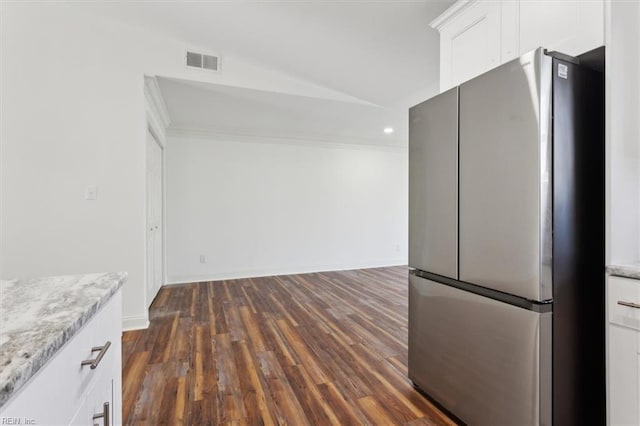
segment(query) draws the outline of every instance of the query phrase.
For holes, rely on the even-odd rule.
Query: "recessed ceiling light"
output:
[[[385,127],[383,130],[385,134],[392,134],[394,131],[395,130],[391,127]]]

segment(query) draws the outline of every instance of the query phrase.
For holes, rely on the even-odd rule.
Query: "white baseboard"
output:
[[[148,328],[149,324],[149,320],[147,315],[141,315],[135,316],[123,317],[123,331],[128,331],[144,329]]]
[[[271,269],[262,269],[227,272],[215,273],[203,275],[196,275],[168,276],[166,285],[170,285],[209,281],[214,281],[234,279],[253,278],[269,276],[289,275],[320,272],[340,271],[349,270],[375,268],[406,265],[408,259],[390,259],[392,260],[358,263],[326,265],[316,266],[296,267],[289,269],[285,268]]]

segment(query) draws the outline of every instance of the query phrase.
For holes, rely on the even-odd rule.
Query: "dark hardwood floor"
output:
[[[264,424],[313,425],[448,425],[454,423],[415,390],[407,377],[407,271],[404,266],[361,270],[208,282],[164,287],[150,309],[151,324],[147,330],[127,332],[123,334],[123,420],[125,424],[254,425]]]

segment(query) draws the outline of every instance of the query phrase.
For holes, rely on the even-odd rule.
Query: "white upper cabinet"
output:
[[[541,46],[551,50],[555,50],[571,55],[578,55],[604,44],[604,1],[595,0],[550,1],[529,0],[519,0],[520,53],[524,53]]]
[[[462,2],[456,3],[438,19],[445,18],[442,22],[442,26],[438,27],[440,31],[441,90],[454,86],[456,82],[465,81],[479,74],[500,64],[500,2],[478,1],[470,4],[465,2],[465,7],[456,10],[455,15],[446,15]]]
[[[459,0],[432,22],[431,26],[440,31],[440,89],[444,91],[473,77],[519,56],[540,46],[571,55],[580,54],[604,44],[604,0]]]

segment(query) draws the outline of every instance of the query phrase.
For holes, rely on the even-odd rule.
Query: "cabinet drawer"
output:
[[[83,402],[87,394],[96,384],[106,380],[111,381],[114,374],[118,374],[121,367],[121,290],[119,290],[76,334],[2,407],[2,416],[27,418],[35,420],[37,424],[48,424],[57,425],[68,424]],[[89,365],[81,366],[82,361],[95,358],[99,352],[92,352],[90,348],[104,345],[108,340],[112,343],[95,369],[91,369]]]
[[[608,282],[608,319],[610,323],[637,330],[640,330],[640,281],[618,277],[609,277]]]

